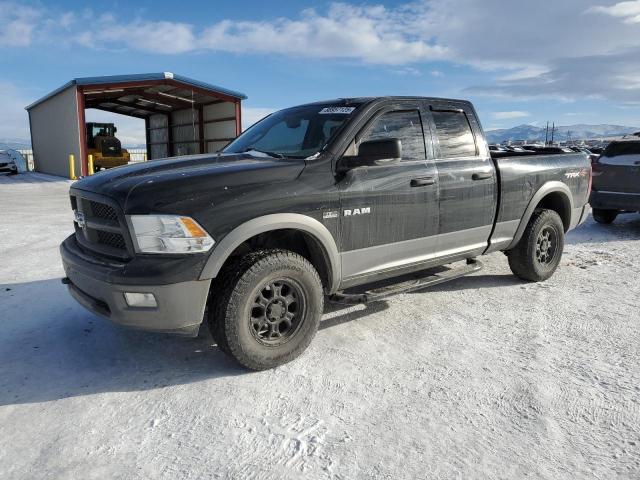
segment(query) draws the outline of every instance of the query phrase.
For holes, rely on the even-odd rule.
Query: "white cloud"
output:
[[[530,116],[530,112],[520,111],[500,111],[496,112],[492,112],[491,115],[493,119],[500,120],[505,120],[521,118]]]
[[[164,18],[136,18],[129,20],[106,11],[98,14],[89,10],[72,12],[56,12],[50,7],[27,7],[14,3],[4,3],[0,1],[0,24],[5,25],[5,35],[0,37],[0,47],[40,44],[52,49],[58,44],[75,42],[90,48],[123,50],[172,55],[193,52],[231,52],[250,55],[275,55],[322,59],[347,59],[360,63],[394,66],[395,73],[424,72],[437,78],[443,72],[422,67],[435,60],[453,65],[466,65],[482,72],[481,81],[475,81],[467,91],[479,94],[527,98],[545,97],[571,101],[589,98],[598,98],[618,102],[640,102],[640,0],[625,1],[603,6],[604,0],[572,0],[533,2],[529,0],[410,0],[400,5],[358,4],[332,3],[327,9],[311,9],[292,13],[289,17],[267,20],[220,20],[201,27]],[[582,13],[597,15],[597,22],[585,22]],[[87,21],[93,26],[87,34]]]
[[[65,30],[74,29],[70,38],[81,45],[93,48],[122,48],[160,54],[178,54],[200,50],[256,54],[275,54],[314,58],[346,58],[374,64],[398,65],[444,58],[447,52],[446,48],[437,44],[427,35],[416,33],[414,13],[408,6],[389,8],[382,6],[352,6],[341,3],[333,3],[324,15],[312,9],[302,11],[297,17],[285,18],[269,21],[241,21],[223,20],[199,30],[190,24],[163,20],[141,20],[125,21],[107,12],[97,15],[85,12],[77,16],[70,12],[58,15],[44,9],[38,11],[8,3],[0,3],[0,20],[6,17],[15,21],[4,28],[24,31],[24,35],[11,34],[13,45],[32,43],[31,33],[40,26],[47,26],[46,35],[53,36],[56,27]],[[91,16],[92,28],[87,32],[86,23],[81,20]],[[58,32],[60,41],[67,41],[69,37]],[[45,14],[49,17],[38,24],[36,20]],[[28,19],[26,12],[34,13]],[[16,9],[25,13],[15,14]]]
[[[401,67],[403,68],[398,68],[394,70],[393,71],[394,74],[404,76],[422,76],[422,74],[420,70],[416,68],[412,67]]]
[[[548,70],[543,74],[507,80],[497,80],[493,85],[481,85],[468,88],[471,93],[513,97],[522,99],[543,98],[554,98],[566,101],[579,101],[587,99],[605,99],[613,102],[627,104],[640,104],[640,47],[615,54],[556,59],[549,62]]]
[[[24,47],[30,45],[32,41],[32,36],[36,28],[36,24],[41,16],[41,10],[34,8],[11,2],[0,2],[0,47]]]
[[[334,2],[326,15],[319,14],[314,10],[305,10],[298,19],[281,18],[275,21],[249,21],[235,22],[226,20],[213,25],[204,31],[200,40],[200,47],[211,50],[250,53],[271,53],[318,58],[354,58],[368,63],[383,64],[403,64],[442,58],[446,53],[446,48],[429,42],[425,37],[411,33],[413,18],[401,9],[391,9],[381,6],[352,6]]]
[[[611,6],[593,6],[588,9],[587,12],[592,13],[601,13],[615,17],[624,19],[624,22],[629,23],[640,23],[640,0],[634,0],[632,1],[626,1],[617,3]]]
[[[85,46],[102,48],[106,45],[112,46],[116,48],[124,46],[132,50],[163,54],[177,54],[184,53],[194,50],[196,46],[196,37],[193,32],[194,28],[189,24],[164,21],[136,21],[124,24],[120,23],[112,15],[105,15],[90,32],[82,33],[76,37],[77,41]]]

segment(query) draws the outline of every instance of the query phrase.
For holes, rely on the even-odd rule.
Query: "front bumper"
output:
[[[640,211],[640,193],[608,192],[610,191],[592,191],[590,198],[591,208],[602,209],[620,210],[627,211]]]
[[[104,269],[111,268],[110,277],[114,277],[113,273],[114,265],[110,267],[92,263],[78,254],[77,245],[70,236],[60,247],[66,278],[62,281],[67,284],[71,295],[85,308],[114,322],[129,327],[150,331],[195,335],[203,319],[210,286],[211,280],[197,280],[197,274],[194,279],[159,285],[148,283],[141,283],[129,284],[106,280]],[[157,303],[157,307],[131,307],[125,302],[124,292],[153,293]]]

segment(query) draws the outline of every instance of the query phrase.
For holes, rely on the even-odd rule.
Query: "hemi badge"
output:
[[[323,219],[330,219],[337,218],[338,216],[338,211],[326,211],[324,212],[323,213]]]

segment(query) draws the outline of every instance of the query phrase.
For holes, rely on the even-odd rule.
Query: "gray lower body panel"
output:
[[[613,192],[605,191],[592,191],[590,198],[590,203],[593,208],[602,209],[622,210],[633,211],[640,211],[640,193]]]
[[[341,283],[341,288],[369,282],[391,275],[397,275],[411,271],[416,271],[437,265],[441,265],[462,259],[474,257],[481,254],[487,248],[487,242],[491,229],[491,225],[465,230],[365,248],[341,253],[342,273],[343,279]]]
[[[192,335],[196,334],[203,318],[211,280],[201,280],[189,281],[165,285],[118,285],[91,278],[65,265],[65,271],[69,281],[68,285],[71,295],[83,306],[93,312],[121,325],[142,330]],[[124,292],[152,293],[156,299],[157,307],[131,307],[125,302]]]
[[[372,274],[378,271],[394,269],[413,264],[421,263],[441,257],[446,257],[467,251],[482,250],[487,247],[487,242],[491,229],[490,225],[466,230],[448,233],[365,248],[341,253],[342,272],[343,278]]]

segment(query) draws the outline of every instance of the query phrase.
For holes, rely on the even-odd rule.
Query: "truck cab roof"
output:
[[[472,103],[466,100],[434,97],[408,96],[372,96],[370,97],[347,97],[307,103],[299,106],[314,105],[325,105],[356,106],[373,103],[388,101],[426,101],[449,102],[469,105]]]

